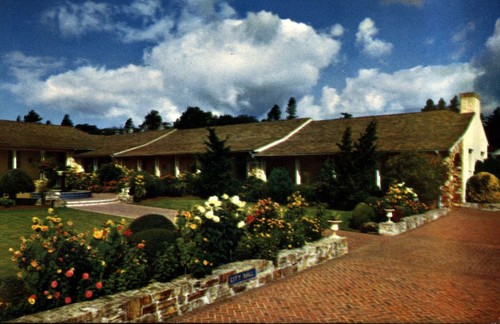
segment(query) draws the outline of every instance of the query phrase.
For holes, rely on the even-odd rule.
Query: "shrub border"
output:
[[[198,279],[193,278],[189,275],[181,276],[167,283],[154,283],[142,288],[102,297],[92,301],[77,303],[33,314],[20,317],[9,322],[19,323],[90,322],[94,323],[105,322],[115,323],[120,322],[159,322],[181,315],[208,304],[237,295],[242,292],[262,286],[268,283],[291,275],[329,260],[340,257],[348,253],[347,238],[330,236],[308,244],[300,248],[289,250],[280,250],[275,266],[271,260],[249,260],[231,263],[216,268],[211,275]],[[231,275],[256,268],[257,275],[253,278],[246,281],[229,286],[228,279]]]

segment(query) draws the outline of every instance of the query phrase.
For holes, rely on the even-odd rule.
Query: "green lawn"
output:
[[[11,253],[7,250],[10,248],[19,249],[21,236],[29,237],[32,233],[31,227],[32,221],[32,217],[36,216],[40,218],[44,218],[48,215],[47,208],[35,207],[28,209],[4,208],[0,209],[0,280],[9,276],[16,275],[18,269],[15,263],[11,261]],[[108,220],[120,221],[121,217],[110,216],[102,214],[87,212],[66,208],[58,208],[55,213],[65,221],[72,220],[76,231],[89,231],[96,227],[98,228]]]

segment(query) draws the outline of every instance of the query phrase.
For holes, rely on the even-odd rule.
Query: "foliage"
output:
[[[277,121],[281,120],[281,111],[280,107],[276,104],[275,104],[268,113],[266,121]]]
[[[366,128],[364,133],[360,136],[358,140],[354,145],[354,165],[356,172],[355,180],[358,194],[357,195],[357,199],[362,200],[368,196],[378,192],[379,188],[376,185],[376,181],[375,177],[377,161],[378,157],[376,144],[377,138],[376,131],[377,133],[377,124],[375,120],[372,120]]]
[[[406,186],[405,182],[393,182],[390,186],[384,197],[378,201],[375,207],[377,215],[377,221],[387,221],[385,209],[395,209],[392,220],[397,222],[402,217],[418,214],[429,209],[429,206],[419,200],[418,194],[410,187]]]
[[[24,115],[23,120],[26,123],[42,123],[40,122],[44,119],[34,110],[30,110],[27,114],[28,115]]]
[[[484,121],[484,126],[487,137],[489,143],[490,149],[496,149],[500,148],[500,107],[497,107]]]
[[[67,126],[72,127],[74,126],[72,120],[70,118],[69,114],[65,114],[61,122],[61,126]]]
[[[286,119],[293,119],[297,118],[297,105],[296,100],[294,97],[290,97],[286,110],[287,115]]]
[[[421,201],[429,205],[435,203],[438,199],[441,193],[440,188],[445,182],[448,170],[441,157],[437,155],[426,155],[414,152],[403,152],[388,159],[383,169],[383,188],[387,188],[395,181],[403,182],[415,190]]]
[[[266,197],[268,197],[269,193],[268,188],[268,183],[256,177],[252,176],[246,179],[241,188],[242,193],[241,194],[242,199],[246,201],[252,201],[254,202]]]
[[[288,172],[285,168],[278,167],[271,170],[271,172],[268,180],[268,184],[269,196],[276,201],[282,203],[286,202],[287,197],[291,194],[293,189],[293,185],[292,181]]]
[[[467,182],[467,201],[478,203],[500,203],[500,183],[498,178],[494,175],[490,173],[484,172],[479,172],[470,178]]]
[[[143,122],[140,126],[141,129],[147,131],[161,130],[163,127],[163,121],[161,116],[157,110],[151,110],[145,117],[144,121]]]
[[[134,247],[129,245],[123,233],[125,221],[118,224],[111,221],[106,222],[101,229],[94,229],[92,234],[74,231],[71,219],[65,222],[54,214],[53,210],[49,208],[49,215],[44,219],[33,217],[31,226],[33,233],[29,238],[21,238],[21,245],[19,250],[10,249],[13,261],[17,263],[20,269],[18,276],[24,283],[27,294],[25,302],[30,311],[39,311],[75,302],[93,299],[103,295],[136,288],[145,284],[143,273],[145,269],[145,261],[142,250],[143,242]]]
[[[482,172],[486,172],[490,173],[494,175],[498,178],[500,177],[500,160],[496,157],[492,155],[491,155],[484,161],[477,161],[475,167],[475,172],[477,173]]]
[[[133,233],[138,233],[147,230],[151,229],[160,228],[170,230],[175,232],[176,228],[172,221],[171,221],[166,217],[162,215],[156,214],[147,214],[139,217],[133,220],[130,224],[128,229]]]
[[[35,190],[35,186],[32,179],[23,170],[19,169],[11,169],[6,172],[0,179],[0,193],[7,193],[10,199],[15,199],[17,193],[24,192],[31,192]]]
[[[246,203],[240,200],[238,196],[229,197],[230,196],[223,194],[220,201],[217,196],[212,196],[205,202],[204,206],[199,205],[194,207],[192,211],[179,212],[176,219],[176,224],[181,232],[181,236],[178,240],[178,247],[180,251],[180,262],[186,272],[191,273],[198,278],[210,273],[212,269],[220,265],[234,261],[237,244],[244,233],[244,208]]]
[[[187,193],[188,183],[182,179],[171,175],[167,175],[160,178],[162,185],[163,191],[163,195],[171,197],[179,197],[183,196]]]
[[[214,128],[208,128],[208,141],[205,141],[206,148],[206,152],[198,156],[200,164],[200,172],[198,180],[198,194],[203,197],[207,197],[210,195],[222,195],[223,193],[236,194],[239,189],[239,183],[234,177],[232,171],[232,162],[230,154],[230,147],[226,146],[226,140],[219,140]]]
[[[214,117],[211,112],[206,112],[202,110],[198,107],[188,107],[186,111],[182,113],[180,117],[174,122],[173,127],[177,129],[185,129],[206,127],[214,125]]]
[[[130,188],[129,193],[135,198],[133,199],[139,200],[146,196],[147,191],[146,190],[145,173],[141,172],[135,172],[130,175],[129,181],[130,179]]]
[[[374,209],[367,204],[363,202],[361,202],[356,205],[352,213],[352,216],[349,223],[349,226],[354,229],[359,229],[366,223],[370,222],[370,221],[375,219],[375,213]]]
[[[117,181],[121,178],[125,176],[123,169],[117,165],[113,163],[107,163],[109,164],[105,164],[101,165],[97,171],[97,176],[101,184],[104,184],[105,182],[114,181],[112,180]]]
[[[15,200],[3,197],[0,197],[0,206],[7,207],[5,208],[15,206]]]

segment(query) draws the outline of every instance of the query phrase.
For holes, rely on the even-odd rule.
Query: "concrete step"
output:
[[[79,200],[66,200],[66,207],[85,206],[100,205],[116,203],[119,203],[119,200],[116,196],[115,198],[103,199],[99,199]]]

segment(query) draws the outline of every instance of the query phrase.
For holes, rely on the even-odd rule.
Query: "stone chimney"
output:
[[[479,115],[480,115],[481,111],[480,102],[480,97],[477,93],[473,92],[469,92],[465,93],[460,93],[460,113],[468,113],[473,112]]]

